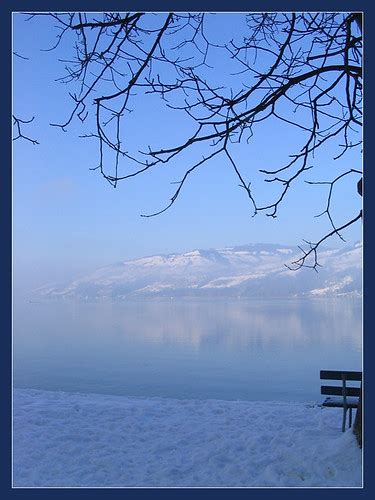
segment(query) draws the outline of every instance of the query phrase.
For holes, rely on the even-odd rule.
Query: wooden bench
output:
[[[342,431],[345,431],[347,410],[349,410],[349,429],[352,424],[352,409],[358,407],[361,391],[361,387],[352,387],[347,385],[347,381],[351,381],[362,382],[362,372],[352,371],[340,371],[320,370],[320,379],[325,380],[341,380],[341,386],[323,385],[321,387],[321,394],[328,396],[322,404],[325,407],[332,407],[343,408],[343,412]]]

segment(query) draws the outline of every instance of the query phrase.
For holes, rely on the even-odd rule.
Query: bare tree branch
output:
[[[72,107],[66,119],[51,125],[66,130],[76,118],[86,130],[81,137],[94,139],[98,145],[98,163],[90,169],[97,170],[114,188],[120,182],[143,174],[151,169],[191,159],[167,206],[143,217],[156,216],[168,210],[179,197],[189,176],[220,155],[234,172],[252,207],[254,215],[262,213],[275,218],[295,184],[320,161],[315,158],[330,144],[334,152],[333,160],[338,164],[350,152],[361,147],[362,105],[362,15],[356,12],[276,13],[254,13],[246,15],[246,31],[232,40],[210,41],[206,27],[210,17],[202,13],[181,13],[107,12],[103,13],[49,13],[56,26],[58,39],[50,50],[55,50],[66,37],[74,35],[72,52],[65,62],[65,74],[58,80],[71,86]],[[129,134],[132,112],[140,101],[150,95],[159,97],[169,111],[182,114],[190,125],[179,133],[175,144],[170,144],[166,135],[164,143],[157,145],[141,144],[135,150]],[[260,168],[253,162],[250,181],[245,161],[236,159],[235,144],[250,143],[260,124],[267,121],[272,121],[290,130],[290,157],[266,168]],[[352,174],[362,174],[358,167],[348,170],[343,161],[343,168],[332,181],[306,181],[310,184],[323,184],[329,187],[327,205],[317,216],[327,215],[333,229],[316,243],[307,242],[308,250],[301,249],[303,256],[289,268],[318,267],[317,252],[319,245],[335,234],[343,239],[341,232],[358,220],[360,215],[337,227],[332,214],[332,193],[342,179]],[[268,200],[262,202],[252,180],[257,170],[266,182],[274,187]],[[220,71],[228,66],[227,74],[214,75],[218,56],[221,60]],[[18,136],[36,143],[22,134],[20,124],[27,123],[14,118]],[[36,19],[39,14],[29,14],[29,20]],[[308,264],[309,257],[314,257],[313,264]],[[209,152],[202,155],[205,147]]]
[[[13,141],[20,139],[23,139],[30,142],[34,145],[38,145],[39,143],[38,141],[27,136],[22,132],[22,125],[32,123],[35,117],[34,116],[29,120],[23,120],[19,118],[18,118],[14,115],[12,115],[13,121],[13,125],[16,129],[17,133],[17,136],[13,137]]]

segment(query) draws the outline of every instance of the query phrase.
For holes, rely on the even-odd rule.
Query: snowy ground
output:
[[[202,400],[145,399],[100,395],[16,389],[14,393],[13,472],[15,487],[40,486],[103,486],[116,487],[135,486],[206,486],[305,487],[324,486],[328,487],[361,486],[361,453],[350,430],[341,434],[342,411],[299,403]]]

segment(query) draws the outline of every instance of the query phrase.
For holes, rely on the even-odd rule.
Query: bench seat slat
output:
[[[342,380],[342,375],[344,375],[346,379],[346,380],[361,381],[362,381],[362,372],[356,371],[339,371],[325,370],[321,370],[320,373],[320,379],[329,380]]]
[[[322,403],[322,406],[329,407],[343,408],[343,399],[341,398],[329,397]],[[349,397],[348,399],[347,397],[347,407],[350,408],[357,408],[358,404],[358,398]]]

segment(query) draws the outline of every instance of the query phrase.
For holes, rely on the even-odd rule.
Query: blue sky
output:
[[[64,73],[64,65],[56,59],[68,54],[69,44],[60,48],[60,53],[39,51],[52,45],[56,35],[50,19],[40,18],[25,23],[25,16],[14,15],[13,50],[29,59],[14,58],[13,73],[13,113],[23,118],[36,117],[27,132],[41,143],[36,146],[21,140],[15,141],[13,151],[13,195],[14,272],[17,283],[30,287],[70,278],[99,266],[126,259],[159,253],[179,252],[199,248],[219,247],[258,242],[297,245],[304,239],[315,240],[330,228],[327,219],[313,217],[324,209],[327,190],[321,186],[309,186],[300,180],[291,191],[275,220],[260,213],[253,219],[252,209],[232,170],[222,157],[206,165],[189,179],[179,199],[170,210],[155,218],[141,218],[140,214],[154,212],[164,207],[173,193],[171,182],[181,179],[181,174],[189,165],[189,156],[185,154],[177,164],[156,169],[152,172],[120,183],[115,190],[96,172],[88,170],[97,164],[97,148],[94,141],[77,138],[82,131],[76,120],[66,133],[48,124],[65,120],[71,109],[68,87],[54,80]],[[278,124],[271,122],[264,124],[250,144],[233,149],[247,180],[253,180],[261,198],[267,199],[271,187],[257,178],[256,171],[267,165],[280,165],[280,157],[289,153],[294,138]],[[175,145],[175,135],[186,126],[184,119],[175,113],[158,113],[158,101],[139,101],[130,133],[134,142],[151,134],[159,145],[166,136],[165,145]],[[334,199],[337,217],[352,218],[358,213],[361,203],[350,182],[344,182]],[[339,170],[326,149],[323,157],[317,158],[317,165],[304,179],[330,181]],[[212,30],[222,34],[238,27],[241,18],[233,14],[217,14]],[[362,225],[358,223],[343,234],[349,243],[361,239]],[[358,152],[347,155],[347,168],[360,168],[361,157]],[[332,247],[341,244],[337,237],[328,241]]]

